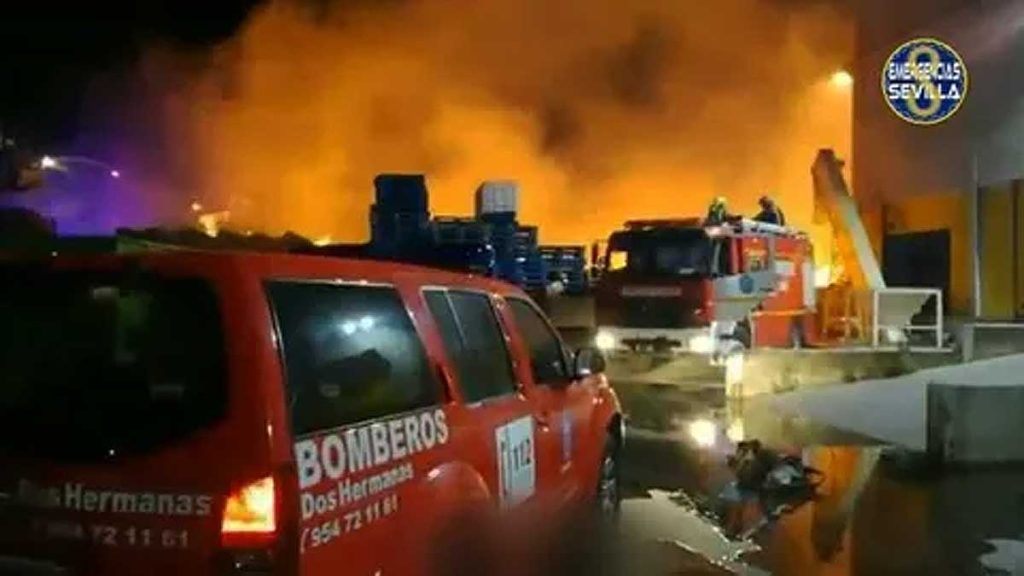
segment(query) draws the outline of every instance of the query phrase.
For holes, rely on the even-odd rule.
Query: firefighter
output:
[[[714,199],[709,207],[705,221],[705,226],[716,226],[724,224],[729,220],[730,216],[727,209],[726,199],[720,196]]]
[[[777,205],[772,198],[763,195],[759,200],[759,205],[761,210],[754,218],[755,221],[782,226],[786,225],[784,215],[782,211]]]

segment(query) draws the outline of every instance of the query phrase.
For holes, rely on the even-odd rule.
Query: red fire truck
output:
[[[595,290],[595,309],[598,346],[607,351],[645,351],[709,355],[717,363],[736,351],[754,347],[800,347],[814,343],[816,302],[812,245],[807,235],[794,229],[738,218],[720,226],[705,226],[700,218],[676,220],[632,220],[609,237],[602,276]]]

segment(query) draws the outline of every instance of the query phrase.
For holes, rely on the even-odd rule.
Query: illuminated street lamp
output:
[[[39,162],[40,168],[44,170],[53,170],[67,172],[70,165],[78,164],[92,166],[106,170],[110,178],[119,179],[122,173],[115,167],[107,163],[91,158],[83,156],[43,156]]]
[[[830,81],[833,86],[844,89],[848,88],[853,85],[854,78],[847,70],[838,70],[832,74]]]

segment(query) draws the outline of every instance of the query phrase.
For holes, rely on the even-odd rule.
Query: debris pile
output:
[[[782,453],[763,447],[757,439],[738,443],[735,453],[729,456],[727,461],[734,478],[709,502],[704,503],[705,513],[713,517],[728,537],[747,540],[774,523],[782,516],[817,498],[817,488],[823,477],[822,472],[805,464],[799,456]]]

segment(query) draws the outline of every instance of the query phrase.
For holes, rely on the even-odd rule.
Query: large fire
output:
[[[159,129],[159,153],[146,158],[134,147],[153,190],[161,189],[160,205],[166,214],[180,188],[180,213],[187,214],[193,197],[211,210],[230,211],[232,226],[345,240],[365,239],[373,174],[390,171],[427,173],[434,214],[465,214],[472,210],[472,192],[483,179],[516,179],[522,186],[522,221],[540,225],[542,243],[590,243],[630,218],[699,215],[713,195],[727,196],[734,211],[752,213],[761,194],[774,193],[792,223],[825,242],[828,234],[812,225],[810,165],[818,148],[829,147],[850,156],[850,85],[832,82],[832,73],[848,58],[852,35],[848,19],[821,4],[783,0],[731,0],[723,2],[584,0],[491,0],[471,3],[435,0],[341,3],[275,0],[255,11],[235,37],[202,57],[155,48],[141,65],[142,99]]]

